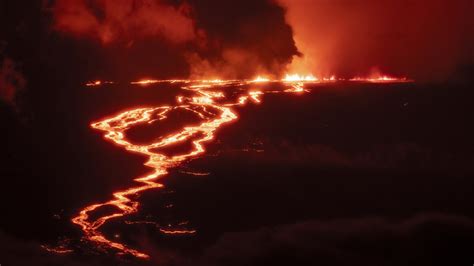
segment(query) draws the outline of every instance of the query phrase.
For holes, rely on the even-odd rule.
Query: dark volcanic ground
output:
[[[55,244],[60,237],[71,239],[75,248],[81,232],[69,222],[70,217],[87,204],[108,199],[113,191],[129,186],[133,178],[147,170],[142,164],[145,158],[130,154],[102,139],[102,134],[89,128],[89,123],[131,107],[148,106],[174,101],[178,85],[139,87],[112,85],[95,88],[73,88],[67,93],[58,93],[55,100],[32,99],[30,109],[16,111],[6,106],[1,107],[2,134],[1,175],[2,218],[0,222],[0,264],[7,265],[63,265],[102,265],[141,264],[182,265],[432,265],[436,264],[451,265],[460,259],[469,265],[473,263],[474,234],[473,179],[474,168],[472,102],[473,93],[469,84],[422,85],[412,84],[374,84],[341,83],[309,86],[311,92],[304,95],[264,95],[262,104],[238,108],[239,120],[222,128],[215,141],[209,144],[207,155],[173,170],[164,180],[167,189],[143,194],[141,212],[127,220],[138,221],[154,221],[163,224],[189,220],[189,227],[199,231],[195,236],[162,236],[154,226],[117,223],[105,226],[106,235],[120,237],[123,241],[151,254],[153,259],[144,263],[99,253],[83,244],[71,255],[51,255],[38,248],[40,244]],[[200,177],[189,175],[189,171],[211,173]],[[151,137],[143,132],[136,132],[136,139]]]

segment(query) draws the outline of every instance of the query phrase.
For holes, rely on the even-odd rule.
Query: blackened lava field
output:
[[[224,260],[241,263],[284,262],[303,241],[310,250],[297,253],[303,263],[331,260],[330,252],[314,248],[320,245],[332,247],[332,242],[351,244],[352,238],[359,238],[372,248],[366,248],[379,256],[374,238],[391,239],[397,243],[390,247],[401,261],[411,254],[402,247],[407,238],[421,238],[420,243],[430,242],[426,258],[437,257],[437,249],[442,248],[447,255],[457,254],[462,259],[473,242],[472,217],[473,132],[470,115],[473,110],[463,86],[427,88],[415,83],[393,83],[337,82],[339,83],[293,85],[274,83],[197,87],[182,91],[180,83],[150,84],[146,86],[118,84],[88,87],[77,93],[77,98],[64,100],[82,102],[56,118],[65,124],[36,123],[32,135],[43,143],[33,147],[19,143],[23,151],[31,149],[30,158],[19,159],[14,156],[4,159],[10,166],[4,169],[10,177],[19,177],[26,175],[13,166],[23,164],[23,160],[38,161],[35,171],[39,179],[30,181],[25,193],[38,202],[20,198],[17,205],[36,210],[32,212],[6,208],[6,216],[22,217],[23,224],[10,224],[7,220],[2,222],[12,235],[26,234],[20,237],[33,240],[51,251],[59,251],[67,262],[79,254],[87,254],[93,261],[97,257],[112,257],[123,262],[135,263],[135,259],[126,254],[150,258],[138,263],[165,262],[182,263],[181,258],[192,258],[196,263],[211,264]],[[185,127],[201,127],[203,122],[201,115],[219,118],[223,110],[202,109],[201,103],[231,108],[233,114],[213,134],[213,140],[205,143],[205,152],[167,168],[168,174],[158,181],[164,188],[145,190],[134,198],[140,204],[135,211],[103,224],[99,232],[108,241],[123,244],[124,248],[92,244],[93,240],[79,241],[85,235],[69,222],[85,207],[97,202],[108,202],[116,191],[123,191],[138,185],[132,179],[149,174],[150,168],[143,165],[150,159],[139,153],[130,153],[111,142],[104,141],[100,122],[129,110],[164,111],[174,104],[183,105],[199,104],[184,112],[178,108],[159,126],[147,123],[126,131],[126,138],[142,145],[163,141],[158,137],[167,132],[177,133]],[[206,137],[208,126],[179,145],[171,145],[162,151],[167,157],[191,152],[195,147],[192,142]],[[106,206],[89,218],[93,221],[118,212],[116,206]],[[252,257],[246,247],[253,244],[268,257]],[[343,249],[334,244],[342,254],[341,261],[350,262],[352,249]],[[448,236],[441,234],[446,226],[460,228],[460,233]],[[54,158],[42,158],[41,151],[47,149]],[[25,186],[21,178],[16,178],[13,187]],[[39,227],[57,235],[37,233]],[[4,191],[3,196],[8,201],[13,192]],[[197,96],[200,91],[212,91],[211,95]],[[365,227],[373,228],[379,235],[373,236]],[[314,236],[302,241],[300,234]],[[247,104],[239,106],[244,96]],[[47,190],[48,197],[44,198],[42,192]],[[367,256],[363,248],[360,257]],[[47,115],[49,107],[42,107]],[[279,252],[289,248],[292,252]],[[37,223],[28,223],[33,218]]]

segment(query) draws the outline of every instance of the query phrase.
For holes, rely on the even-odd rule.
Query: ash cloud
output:
[[[191,65],[191,76],[198,77],[209,75],[222,75],[228,78],[248,78],[258,74],[263,74],[279,76],[285,71],[293,56],[298,54],[293,38],[292,28],[285,21],[283,8],[270,1],[263,0],[251,1],[241,1],[230,3],[225,1],[211,0],[193,0],[189,3],[194,7],[197,24],[202,30],[202,37],[198,42],[198,50],[187,55]]]
[[[448,78],[461,67],[474,64],[474,56],[472,48],[474,44],[474,21],[472,17],[473,3],[469,0],[454,1],[442,0],[428,1],[418,0],[391,0],[387,1],[367,0],[362,1],[342,0],[333,1],[315,0],[276,0],[287,9],[286,20],[292,26],[297,47],[305,56],[295,57],[290,69],[297,72],[309,71],[321,75],[336,74],[340,76],[349,76],[369,74],[374,68],[397,75],[405,75],[418,80],[442,80]]]
[[[118,1],[106,0],[75,0],[71,1],[57,0],[45,7],[52,16],[52,30],[80,41],[98,41],[101,45],[102,53],[108,55],[110,61],[115,61],[114,65],[152,65],[145,60],[161,60],[160,64],[172,67],[177,65],[182,66],[180,71],[175,71],[175,76],[189,76],[195,78],[251,78],[258,74],[265,74],[279,76],[285,71],[293,56],[298,54],[293,38],[291,27],[285,22],[284,9],[275,3],[268,0],[228,2],[215,0],[195,1],[122,0]],[[152,45],[158,41],[162,44]],[[161,70],[156,68],[156,73]]]
[[[132,41],[137,38],[142,38],[152,36],[160,36],[171,42],[178,43],[189,41],[194,39],[194,30],[193,21],[189,16],[189,7],[185,4],[175,5],[167,5],[158,1],[142,0],[144,1],[126,0],[99,0],[95,1],[77,0],[57,0],[51,8],[53,16],[53,28],[58,31],[78,37],[87,37],[96,38],[105,43],[109,43],[118,40],[125,40]]]
[[[86,39],[99,41],[105,50],[114,47],[113,65],[129,64],[156,67],[145,60],[161,60],[163,65],[180,67],[175,76],[189,76],[195,78],[251,78],[258,74],[279,76],[288,71],[297,73],[324,76],[336,75],[343,77],[365,76],[380,72],[427,81],[440,81],[450,78],[468,66],[474,65],[474,29],[471,15],[472,1],[466,0],[457,1],[437,0],[427,3],[421,0],[387,1],[366,0],[362,1],[340,0],[336,1],[282,0],[264,0],[231,2],[214,0],[118,0],[56,0],[45,9],[51,11],[53,30],[80,40]],[[158,40],[166,45],[143,45]],[[132,55],[136,58],[120,60]],[[106,50],[103,54],[112,54]],[[155,72],[164,72],[158,68]]]
[[[363,0],[359,1],[344,0],[330,1],[314,0],[245,0],[241,1],[195,0],[35,0],[36,7],[14,2],[6,4],[6,14],[12,14],[7,10],[13,8],[35,34],[27,37],[40,42],[39,53],[42,60],[48,64],[64,65],[61,59],[70,63],[70,71],[86,76],[90,79],[143,78],[181,78],[185,77],[208,78],[252,78],[256,75],[281,76],[286,71],[328,76],[333,74],[349,78],[380,72],[422,80],[443,80],[465,70],[464,77],[470,78],[474,61],[473,20],[469,13],[472,8],[472,1],[466,0],[457,1],[437,0],[426,3],[422,0],[388,1]],[[5,19],[7,25],[13,25],[10,19]]]

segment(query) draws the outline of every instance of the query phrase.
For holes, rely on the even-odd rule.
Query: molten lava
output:
[[[258,104],[262,102],[262,96],[267,93],[304,93],[308,91],[304,88],[306,83],[325,82],[337,81],[335,77],[319,79],[313,76],[288,75],[282,80],[271,80],[261,77],[251,80],[143,80],[130,83],[143,86],[151,84],[168,82],[173,83],[179,82],[183,84],[182,89],[192,93],[191,97],[177,96],[175,104],[144,108],[138,108],[125,111],[114,116],[91,124],[91,127],[104,132],[105,139],[130,152],[145,155],[148,159],[144,165],[152,169],[148,174],[135,178],[137,185],[114,193],[112,199],[105,202],[92,204],[82,209],[76,217],[72,218],[72,222],[80,227],[84,233],[86,239],[103,247],[114,249],[121,253],[132,255],[139,258],[148,258],[147,254],[107,238],[100,230],[103,225],[112,220],[126,216],[137,212],[140,204],[137,199],[142,192],[153,189],[163,188],[165,186],[158,180],[168,174],[169,169],[179,166],[188,160],[196,157],[205,153],[204,144],[214,139],[216,132],[220,127],[237,119],[238,117],[233,107],[246,105],[250,100]],[[127,139],[126,131],[139,125],[149,124],[167,119],[170,111],[179,110],[196,114],[201,120],[201,124],[194,126],[186,126],[179,131],[162,137],[150,144],[136,144]],[[241,86],[264,82],[281,82],[290,88],[283,90],[262,91],[253,89],[242,93],[232,100],[224,92],[220,91],[221,87],[229,85]],[[187,153],[171,156],[167,155],[161,150],[181,142],[191,141],[192,149]],[[176,229],[164,227],[158,229],[165,234],[194,234],[196,230]],[[348,81],[367,82],[397,82],[399,79],[385,78],[367,79],[355,78]],[[97,216],[98,210],[105,207],[111,207],[116,211],[111,214]],[[105,83],[99,81],[87,83],[86,86],[99,86]],[[209,173],[195,173],[195,175],[206,175]],[[57,252],[69,252],[65,248]],[[402,78],[404,82],[409,81]]]
[[[254,103],[261,103],[262,91],[254,90],[244,93],[234,102],[228,102],[224,93],[216,90],[221,86],[232,83],[236,85],[252,84],[252,81],[200,80],[202,81],[176,81],[174,82],[193,83],[189,86],[183,86],[182,89],[192,91],[194,95],[190,97],[178,96],[175,105],[166,105],[148,108],[139,108],[125,111],[112,117],[91,124],[92,128],[105,132],[106,139],[130,152],[141,154],[147,156],[148,160],[144,165],[152,169],[149,174],[133,179],[139,184],[122,191],[115,192],[112,199],[106,202],[93,204],[82,209],[76,217],[72,218],[72,222],[80,226],[84,233],[86,239],[105,247],[115,249],[122,253],[130,254],[140,258],[148,258],[148,255],[107,238],[100,230],[103,225],[111,220],[138,212],[139,203],[135,198],[141,193],[147,190],[161,188],[165,186],[158,180],[168,173],[169,169],[178,166],[184,162],[205,152],[204,144],[212,140],[215,136],[216,132],[221,126],[237,119],[237,114],[231,107],[246,104],[250,98]],[[125,132],[130,129],[139,125],[167,119],[169,113],[174,110],[180,110],[197,114],[203,122],[196,126],[188,126],[176,133],[164,136],[158,141],[144,145],[135,144],[127,140]],[[192,150],[187,153],[173,156],[167,156],[159,150],[175,144],[184,142],[192,139]],[[106,206],[116,209],[114,213],[96,218],[91,218],[91,214]],[[166,228],[160,228],[160,232],[167,234],[194,234],[196,230],[178,230]],[[282,92],[304,92],[303,83],[299,82],[290,89]],[[144,80],[131,83],[137,85],[146,85],[161,82],[172,82],[174,81]],[[259,79],[263,82],[267,80]]]
[[[360,82],[379,83],[398,83],[411,82],[411,80],[404,78],[393,77],[385,75],[378,75],[376,76],[372,76],[364,78],[362,77],[355,77],[349,80],[349,81]]]
[[[107,84],[114,84],[114,82],[109,81],[105,81],[97,80],[96,81],[92,81],[85,84],[86,86],[91,87],[95,87]]]
[[[286,76],[283,80],[283,81],[288,82],[299,82],[304,81],[311,82],[318,81],[318,78],[317,78],[312,75],[308,75],[304,76],[296,74],[292,74],[294,75],[286,75]]]

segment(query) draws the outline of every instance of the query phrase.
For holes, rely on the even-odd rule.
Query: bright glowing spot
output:
[[[319,79],[312,75],[308,75],[304,76],[303,75],[293,74],[294,75],[287,74],[283,80],[285,82],[310,82],[319,81],[317,80]]]
[[[269,82],[270,80],[270,79],[263,77],[259,76],[252,81],[256,83]]]
[[[401,78],[393,77],[385,75],[381,75],[379,76],[373,76],[365,78],[361,77],[355,77],[351,79],[350,80],[350,81],[361,82],[382,83],[397,83],[410,82],[412,81],[406,78]]]
[[[253,102],[260,103],[261,103],[260,96],[263,95],[263,92],[259,91],[252,91],[250,92],[249,93],[250,97],[255,101]]]
[[[86,86],[90,86],[88,87],[93,86],[99,86],[103,83],[99,80],[97,81],[95,81],[87,83],[86,82]]]
[[[205,80],[200,80],[199,82],[203,83],[212,84],[218,84],[228,82],[220,79],[207,79]]]
[[[115,82],[108,81],[104,81],[98,80],[96,81],[92,81],[85,84],[88,87],[93,87],[100,86],[106,84],[112,84]]]
[[[303,89],[303,85],[302,83],[299,83],[292,85],[293,86],[289,89],[285,90],[285,92],[294,93],[298,93],[305,92],[304,87]]]
[[[322,80],[325,82],[332,82],[337,80],[335,76],[334,75],[328,78],[323,78]]]
[[[159,83],[161,81],[157,80],[153,80],[148,79],[144,80],[141,80],[132,82],[129,84],[136,85],[143,85],[143,86],[151,84]]]

